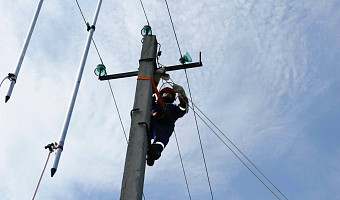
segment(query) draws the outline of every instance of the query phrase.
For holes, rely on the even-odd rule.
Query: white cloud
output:
[[[338,51],[337,3],[332,1],[310,2],[267,1],[263,2],[247,1],[222,1],[214,0],[207,2],[169,2],[182,53],[188,51],[196,62],[199,50],[203,52],[203,67],[187,70],[194,101],[228,136],[253,161],[272,176],[277,184],[284,187],[291,198],[298,197],[302,199],[311,191],[307,188],[301,188],[301,193],[296,194],[289,181],[300,183],[307,179],[304,175],[294,176],[306,167],[303,163],[317,163],[312,155],[323,156],[313,148],[314,141],[308,130],[313,119],[336,108],[338,96],[331,91],[336,91]],[[45,1],[10,102],[0,104],[0,141],[0,180],[0,199],[27,199],[33,192],[47,154],[44,145],[58,140],[81,58],[87,34],[84,23],[75,2],[63,3],[56,1]],[[38,199],[56,198],[67,199],[96,199],[118,198],[124,164],[126,145],[107,82],[98,81],[92,71],[100,61],[93,46],[91,46],[58,171],[54,178],[49,178],[49,169],[53,160],[52,156],[38,194]],[[110,2],[104,0],[94,37],[109,74],[137,70],[141,46],[140,29],[147,23],[138,1]],[[241,188],[254,183],[261,194],[258,199],[268,194],[266,190],[199,120],[199,125],[214,193],[218,198],[249,199],[246,193],[252,194],[252,188]],[[0,16],[3,20],[0,50],[1,67],[0,72],[3,76],[13,71],[36,4],[26,0],[19,3],[14,1],[0,3]],[[187,195],[174,136],[162,156],[153,168],[147,167],[145,183],[146,198],[157,199],[165,192],[181,195],[166,197],[170,199],[178,199]],[[192,195],[196,199],[210,199],[192,111],[177,122],[176,129]],[[179,54],[164,1],[143,2],[153,30],[162,46],[163,53],[160,62],[166,65],[178,64]],[[111,81],[127,135],[129,131],[130,119],[129,113],[133,105],[136,78],[128,78]],[[80,1],[86,21],[91,21],[97,1]],[[170,73],[173,80],[187,88],[184,71]],[[0,90],[0,94],[4,97],[9,84],[7,80]],[[329,93],[331,97],[316,107],[316,102]],[[325,197],[326,193],[318,193],[320,198]],[[336,179],[331,179],[328,184],[336,183]],[[328,192],[333,194],[335,189],[331,187]],[[313,171],[320,170],[310,165]],[[328,166],[332,161],[325,159]],[[317,116],[308,118],[309,114]],[[160,193],[154,192],[155,187]]]

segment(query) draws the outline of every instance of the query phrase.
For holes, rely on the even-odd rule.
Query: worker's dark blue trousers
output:
[[[171,136],[175,126],[173,123],[162,123],[162,124],[155,122],[152,119],[151,122],[151,127],[150,127],[152,135],[153,135],[154,143],[157,142],[162,142],[164,145],[164,147],[168,144],[170,136]]]

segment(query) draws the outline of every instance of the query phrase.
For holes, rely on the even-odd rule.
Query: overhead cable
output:
[[[114,94],[112,88],[110,81],[108,80],[109,85],[111,92],[114,102],[119,118],[121,125],[121,126],[123,130],[124,135],[127,143],[128,143],[128,140],[127,135],[124,128],[120,113],[118,107]]]
[[[209,174],[208,171],[205,157],[202,143],[201,138],[199,131],[196,115],[195,117],[195,112],[194,111],[194,115],[197,131],[199,140],[202,154],[205,168],[207,176],[207,178],[209,186],[211,196],[212,200],[214,199],[211,185],[210,180]],[[178,39],[174,25],[171,14],[168,4],[167,0],[165,0],[166,5],[169,16],[173,30],[174,34],[177,44],[180,55],[180,58],[182,58],[182,54]],[[189,92],[191,100],[192,100],[192,95],[190,89],[190,87],[187,74],[186,69],[185,70],[186,77],[188,88],[189,88]]]
[[[86,20],[83,13],[81,8],[78,2],[78,0],[76,0],[77,5],[81,15],[82,15],[83,20],[86,26],[89,27],[89,25]],[[104,64],[100,54],[98,50],[97,46],[93,38],[92,37],[92,41],[94,45],[98,55],[102,64]]]
[[[87,22],[85,18],[81,8],[78,2],[78,0],[76,0],[77,5],[80,12],[85,23],[86,25]]]
[[[145,10],[142,0],[140,0],[141,5],[146,19],[148,25],[150,26],[150,24]]]
[[[211,196],[212,200],[214,199],[212,189],[209,175],[207,165],[203,148],[203,146],[199,129],[196,114],[194,107],[195,106],[192,106],[192,109],[194,113],[194,117],[197,131],[200,144],[202,155],[205,167],[207,178],[209,186]],[[189,90],[190,100],[193,105],[193,101],[192,96],[192,95],[188,78],[186,69],[184,69],[186,77],[188,89]]]
[[[175,37],[179,51],[180,55],[180,58],[182,58],[182,55],[180,47],[177,36],[173,22],[170,10],[168,5],[167,0],[165,0],[165,1],[167,8],[170,19],[172,26]]]
[[[205,115],[196,105],[195,106],[202,114],[221,134],[236,148],[246,159],[264,178],[281,194],[284,198],[288,200],[286,196],[270,181],[256,165],[241,151],[227,136]]]
[[[268,185],[251,169],[250,168],[230,146],[221,138],[203,118],[202,116],[195,111],[194,111],[196,114],[207,126],[220,140],[241,162],[263,185],[278,199],[280,199],[280,197],[275,193],[274,193],[272,189],[270,189]],[[208,119],[211,124],[228,140],[248,161],[274,188],[286,199],[288,200],[288,199],[272,182],[255,166],[253,162],[251,162],[249,158],[228,138],[210,119],[192,102],[191,102],[194,107],[198,109],[205,118]],[[193,108],[193,107],[189,105],[192,110]]]
[[[189,188],[189,184],[188,183],[186,174],[182,158],[179,145],[177,135],[175,131],[174,132],[175,137],[178,150],[181,163],[184,176],[185,180],[188,193],[189,197],[190,200],[191,200],[191,196]]]

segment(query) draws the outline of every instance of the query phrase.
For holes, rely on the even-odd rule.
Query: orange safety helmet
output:
[[[172,88],[166,87],[164,88],[160,91],[160,94],[163,99],[166,103],[173,103],[175,101],[176,93]],[[172,95],[171,97],[163,98],[163,93],[167,93],[165,92],[173,94]]]

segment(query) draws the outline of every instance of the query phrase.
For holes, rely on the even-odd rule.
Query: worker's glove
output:
[[[158,68],[155,73],[154,80],[155,82],[159,83],[160,79],[161,78],[165,80],[169,80],[170,78],[169,74],[166,74],[165,71],[166,71],[164,67],[160,67],[162,68]]]
[[[156,70],[156,75],[154,76],[159,76],[157,77],[161,78],[165,80],[169,80],[170,79],[170,75],[164,72],[166,72],[166,71],[165,67],[162,67]]]
[[[186,98],[186,94],[182,86],[175,84],[173,86],[173,90],[177,93],[178,93],[179,96],[185,98]]]
[[[188,99],[182,86],[175,84],[173,86],[173,90],[177,93],[179,98],[178,98],[180,102],[180,106],[181,108],[186,110],[187,113],[188,111]]]

